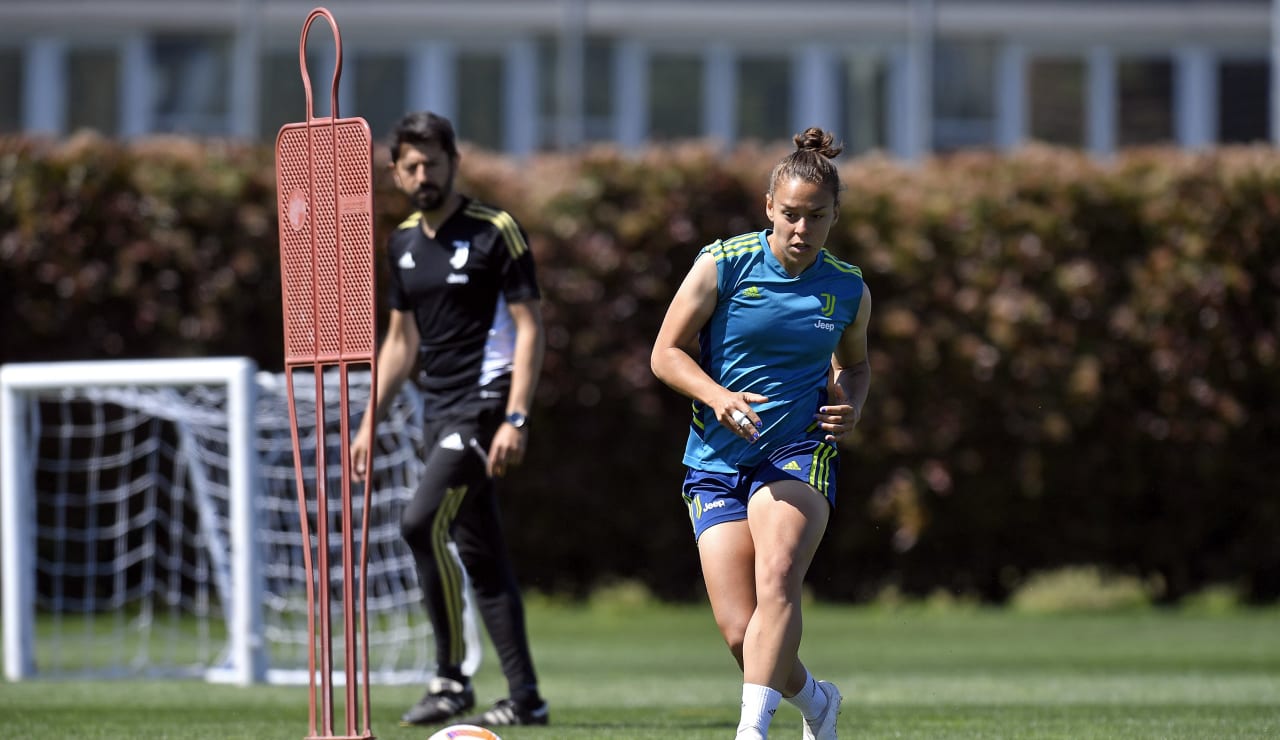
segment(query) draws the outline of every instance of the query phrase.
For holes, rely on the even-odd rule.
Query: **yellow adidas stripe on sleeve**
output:
[[[508,249],[513,259],[517,258],[528,251],[528,246],[515,221],[507,212],[497,209],[487,207],[473,202],[468,205],[465,212],[468,216],[485,220],[495,225],[503,235]]]
[[[397,226],[397,230],[404,230],[418,225],[421,221],[421,212],[416,211],[408,217]]]
[[[862,278],[862,271],[860,267],[844,262],[835,257],[825,250],[823,250],[823,260],[837,269],[842,272],[855,275]]]
[[[732,238],[727,241],[718,240],[704,248],[717,262],[725,258],[736,256],[761,249],[760,241],[757,233],[749,233]]]

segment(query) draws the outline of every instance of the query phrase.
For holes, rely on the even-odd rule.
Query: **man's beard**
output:
[[[447,178],[442,186],[431,184],[426,184],[417,189],[412,196],[412,201],[415,208],[420,211],[431,212],[438,210],[444,206],[453,192],[453,186],[455,170],[451,168]]]
[[[415,191],[412,197],[413,204],[417,210],[430,212],[437,210],[444,205],[450,193],[450,189],[433,186],[425,186]]]

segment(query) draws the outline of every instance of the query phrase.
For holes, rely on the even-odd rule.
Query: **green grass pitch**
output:
[[[1029,616],[994,610],[884,610],[816,605],[806,607],[803,657],[819,676],[836,681],[847,696],[839,727],[843,738],[1280,738],[1280,612],[1273,609],[1214,615],[1153,611],[1113,615]],[[504,740],[725,739],[733,737],[740,686],[736,668],[720,644],[708,607],[624,606],[572,607],[532,599],[528,619],[543,690],[551,704],[552,725],[540,728],[509,728],[500,732]],[[7,737],[96,739],[185,738],[302,739],[307,733],[305,687],[228,687],[189,681],[36,681],[0,684],[0,728]],[[373,729],[378,738],[424,740],[429,730],[398,726],[400,712],[419,697],[419,687],[374,687],[372,691]],[[501,696],[505,686],[492,653],[487,655],[476,683],[478,700],[485,705]],[[772,738],[799,738],[799,713],[784,702],[774,721]]]

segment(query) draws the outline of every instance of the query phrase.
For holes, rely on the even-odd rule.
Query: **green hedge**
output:
[[[810,578],[818,595],[865,600],[890,584],[912,594],[943,588],[999,601],[1033,571],[1080,563],[1097,564],[1161,582],[1170,601],[1210,584],[1235,583],[1255,601],[1280,597],[1280,465],[1272,454],[1280,439],[1280,155],[1262,147],[1191,155],[1169,150],[1133,151],[1105,164],[1059,150],[1029,149],[1012,156],[962,155],[914,168],[872,158],[846,163],[842,211],[828,247],[862,267],[875,302],[871,331],[873,387],[863,424],[842,460],[840,503]],[[463,188],[510,210],[529,231],[544,287],[549,350],[534,417],[530,463],[504,493],[511,541],[527,584],[550,591],[580,593],[613,579],[638,579],[666,598],[689,598],[701,592],[696,557],[679,493],[688,403],[656,382],[647,367],[650,345],[670,296],[702,243],[765,225],[761,195],[779,150],[741,149],[725,156],[690,144],[624,157],[609,149],[515,161],[476,151],[464,152]],[[81,136],[65,142],[0,139],[1,361],[245,354],[272,370],[282,366],[273,165],[270,149],[185,140],[153,140],[130,145]],[[384,153],[376,153],[378,245],[407,208],[387,183]]]

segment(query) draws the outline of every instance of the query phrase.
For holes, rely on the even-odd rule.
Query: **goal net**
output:
[[[308,633],[306,582],[285,375],[256,372],[251,360],[225,359],[22,364],[0,367],[0,520],[2,526],[5,674],[11,681],[31,677],[187,676],[237,683],[307,683]],[[379,683],[423,682],[431,672],[433,644],[410,552],[399,536],[400,513],[421,477],[422,407],[416,390],[407,383],[377,433],[368,539],[367,600],[370,678]],[[294,374],[312,548],[317,545],[315,390],[312,373]],[[337,492],[341,477],[337,376],[324,381],[328,489]],[[362,414],[368,400],[368,373],[350,377],[350,409]],[[468,672],[475,670],[481,655],[476,619],[467,604]],[[332,583],[341,584],[340,537],[330,537]],[[343,680],[340,627],[336,632],[334,681]],[[354,522],[363,516],[363,490],[353,494]],[[340,516],[338,496],[330,495],[329,516]]]

